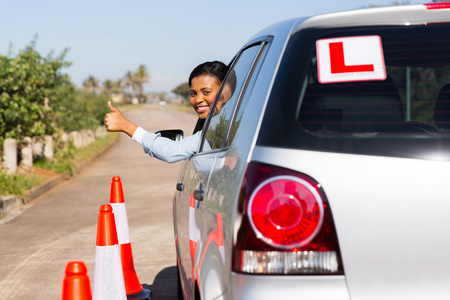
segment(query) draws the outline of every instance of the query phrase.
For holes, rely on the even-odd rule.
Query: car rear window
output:
[[[408,157],[450,159],[450,24],[429,24],[420,26],[381,26],[303,30],[295,34],[289,42],[272,90],[258,141],[260,145],[361,154]]]

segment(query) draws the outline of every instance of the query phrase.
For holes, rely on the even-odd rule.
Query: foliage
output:
[[[50,161],[44,158],[38,160],[34,162],[35,166],[43,169],[50,170],[63,174],[64,173],[68,173],[72,176],[78,162],[83,162],[101,153],[109,146],[115,142],[118,136],[116,133],[109,133],[106,137],[97,139],[91,144],[84,148],[77,149],[71,140],[68,144],[59,143],[55,155],[55,159]]]
[[[41,56],[35,49],[35,42],[33,41],[14,57],[10,54],[0,56],[0,145],[4,138],[16,138],[19,142],[26,136],[41,136],[45,134],[53,134],[57,129],[57,125],[55,121],[53,108],[67,96],[68,92],[73,90],[74,88],[68,75],[61,72],[61,69],[69,66],[71,64],[64,60],[67,53],[67,49],[57,57],[53,57],[53,52],[46,57]]]
[[[118,137],[118,133],[114,133],[110,132],[107,136],[103,138],[97,139],[87,147],[79,149],[76,149],[74,157],[76,161],[86,161],[86,160],[102,153],[105,149],[116,141]]]
[[[71,138],[68,143],[64,143],[59,140],[55,143],[55,155],[53,160],[48,160],[45,158],[41,158],[35,161],[34,162],[34,166],[44,169],[54,171],[58,173],[68,173],[72,176],[76,166],[75,158],[76,148]]]
[[[167,93],[165,92],[161,92],[157,94],[159,101],[166,101],[167,99]]]
[[[85,129],[94,129],[102,125],[105,114],[110,112],[106,102],[111,101],[110,96],[103,94],[98,94],[81,90],[77,90],[73,89],[70,94],[66,95],[63,100],[59,102],[55,109],[55,121],[60,128],[67,132]]]
[[[44,158],[35,161],[34,166],[42,169],[51,170],[61,174],[68,174],[73,175],[78,162],[83,162],[101,153],[117,139],[117,134],[111,133],[104,138],[98,139],[85,148],[80,149],[76,149],[72,141],[66,144],[57,142],[56,148],[55,159],[53,160],[48,160]],[[43,176],[32,174],[17,174],[7,175],[4,171],[0,173],[0,195],[15,195],[21,197],[25,197],[25,191],[33,187],[42,183],[45,179]]]
[[[144,85],[149,83],[151,77],[145,65],[141,64],[135,72],[131,71],[127,71],[123,77],[116,80],[106,79],[101,83],[99,79],[93,76],[89,76],[83,83],[83,90],[95,94],[102,94],[107,96],[118,95],[128,104],[132,103],[133,98],[137,99],[140,104],[147,101],[144,91]]]
[[[173,93],[179,96],[180,96],[185,104],[189,104],[190,92],[190,88],[188,82],[186,82],[181,84],[172,90],[172,94]]]
[[[6,174],[3,170],[0,173],[0,195],[15,195],[21,197],[25,197],[25,190],[29,189],[34,186],[39,184],[45,179],[38,175],[14,174],[10,174],[12,175]]]
[[[224,143],[225,139],[225,135],[229,122],[229,120],[227,120],[227,116],[223,114],[222,114],[218,116],[219,118],[218,122],[215,125],[213,129],[211,124],[206,133],[206,139],[210,145],[211,149],[217,149],[222,147]],[[215,119],[217,116],[211,120],[212,124]]]
[[[110,84],[111,92],[104,94],[98,94],[98,81],[93,77],[89,77],[89,91],[83,90],[77,90],[70,80],[70,77],[61,71],[72,64],[65,61],[67,49],[57,56],[50,52],[46,57],[40,55],[36,49],[36,44],[33,40],[26,48],[13,55],[11,50],[7,55],[0,55],[0,157],[4,138],[14,138],[20,143],[24,137],[36,137],[46,135],[52,135],[55,139],[55,155],[53,160],[35,160],[35,166],[56,171],[60,173],[73,173],[78,159],[77,154],[83,152],[82,157],[86,158],[101,151],[108,145],[112,143],[111,137],[105,138],[95,142],[87,150],[79,151],[72,142],[64,143],[61,140],[62,133],[85,129],[95,129],[102,125],[105,114],[109,112],[107,102],[111,100],[110,94],[118,91],[118,86],[123,84],[121,80]],[[0,194],[11,194],[23,196],[25,190],[42,182],[44,178],[36,175],[28,174],[20,174],[8,175],[3,172],[0,176]]]
[[[89,76],[83,83],[83,89],[92,93],[95,93],[100,89],[99,80],[93,76]]]
[[[150,74],[147,70],[145,65],[141,64],[138,68],[136,72],[127,71],[123,78],[120,78],[116,81],[112,81],[108,79],[104,82],[103,87],[104,85],[103,93],[108,94],[109,92],[112,94],[122,95],[122,96],[126,103],[131,103],[133,98],[137,98],[139,103],[142,103],[148,101],[144,93],[144,84],[148,83],[150,79]]]
[[[62,73],[62,69],[68,67],[71,63],[65,61],[67,49],[55,58],[52,52],[46,57],[41,56],[36,49],[34,40],[25,49],[20,51],[14,56],[10,53],[6,55],[0,55],[0,147],[5,138],[14,138],[20,143],[25,136],[35,137],[33,136],[53,135],[62,130],[67,132],[84,129],[94,129],[103,124],[104,115],[109,112],[107,104],[111,99],[108,95],[97,94],[98,82],[92,75],[85,83],[85,87],[89,87],[90,92],[76,89],[67,74]]]
[[[146,65],[140,65],[138,68],[137,72],[134,74],[134,78],[137,92],[137,96],[139,100],[139,103],[142,103],[146,101],[146,97],[144,96],[143,87],[144,84],[149,82],[150,75],[145,66]]]

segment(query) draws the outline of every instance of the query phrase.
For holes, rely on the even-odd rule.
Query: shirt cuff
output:
[[[143,137],[146,132],[147,131],[140,127],[138,127],[134,133],[132,137],[133,142],[134,141],[140,145],[142,145],[142,141]]]

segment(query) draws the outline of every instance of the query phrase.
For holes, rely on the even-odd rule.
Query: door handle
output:
[[[202,190],[202,185],[201,183],[199,187],[196,191],[195,189],[193,195],[194,199],[195,199],[199,201],[203,201],[204,193],[203,188]]]
[[[182,183],[177,183],[176,188],[177,190],[181,192],[182,191],[184,190],[184,184]]]

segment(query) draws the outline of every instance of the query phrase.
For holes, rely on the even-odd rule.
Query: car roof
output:
[[[418,25],[434,23],[450,23],[450,8],[430,9],[424,4],[419,5],[404,5],[361,9],[330,13],[306,17],[301,17],[280,22],[266,28],[257,33],[253,38],[264,35],[291,34],[307,28],[325,28],[350,27],[380,25]],[[433,5],[447,5],[450,3],[433,3]]]
[[[360,26],[383,25],[424,25],[422,24],[449,22],[450,9],[428,9],[426,5],[403,5],[401,6],[395,6],[354,10],[313,16],[299,23],[295,29],[294,32],[307,28],[347,27]]]

